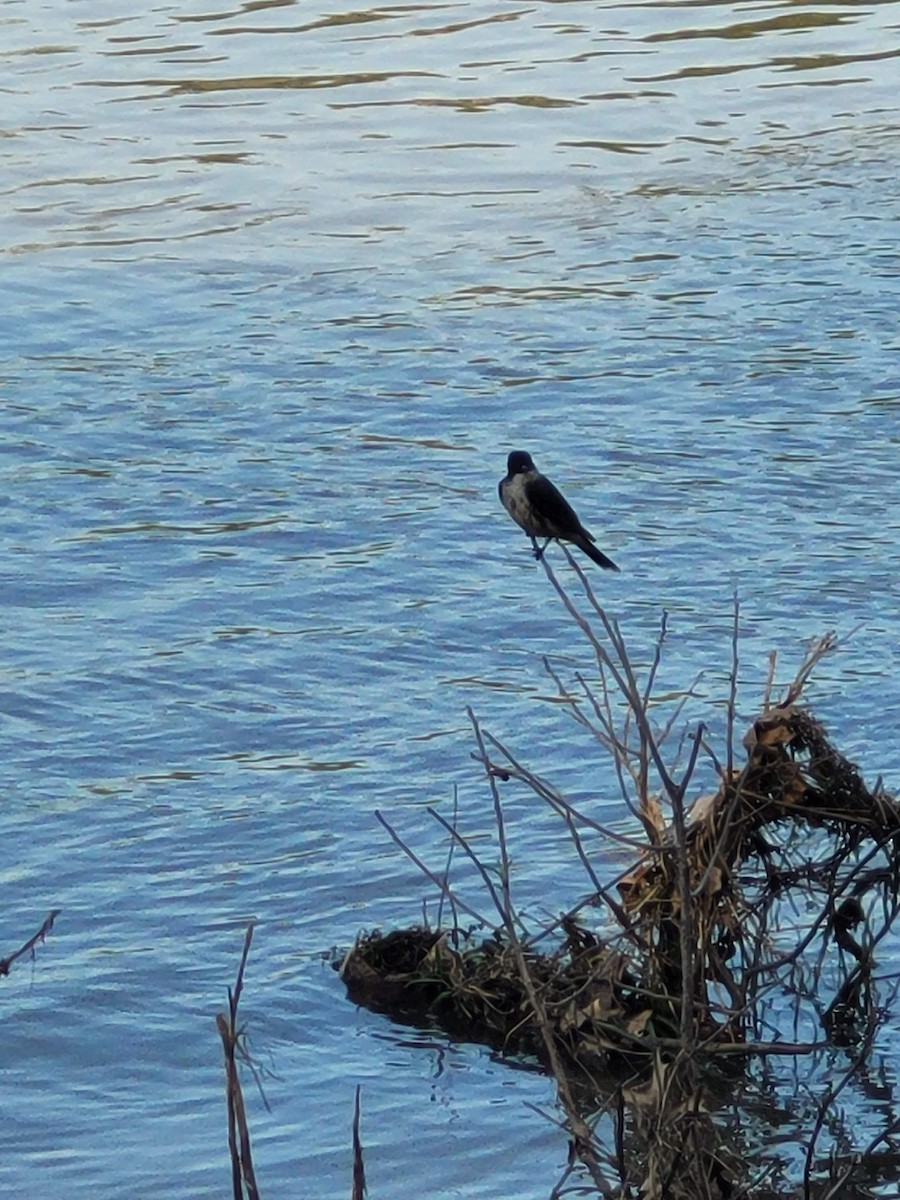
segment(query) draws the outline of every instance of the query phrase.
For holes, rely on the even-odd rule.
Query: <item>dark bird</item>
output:
[[[616,564],[596,547],[593,535],[583,526],[574,510],[551,481],[538,472],[530,455],[523,451],[513,451],[508,455],[507,474],[499,483],[499,494],[501,502],[514,521],[530,536],[536,559],[540,559],[551,539],[571,542],[603,568],[618,571]],[[545,538],[544,545],[538,548],[537,538]]]

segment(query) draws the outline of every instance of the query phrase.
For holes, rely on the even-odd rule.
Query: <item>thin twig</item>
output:
[[[354,1113],[352,1129],[353,1166],[351,1200],[364,1200],[366,1192],[366,1182],[362,1148],[360,1136],[361,1096],[361,1086],[357,1085],[355,1091]]]
[[[877,1031],[877,1021],[872,1020],[862,1045],[837,1084],[830,1086],[820,1103],[811,1135],[808,1142],[804,1165],[803,1184],[803,1200],[811,1200],[812,1174],[817,1143],[827,1116],[832,1108],[837,1097],[857,1073],[868,1057]]]
[[[616,653],[618,663],[613,659],[599,640],[588,622],[578,610],[557,579],[545,555],[541,560],[548,578],[571,616],[589,641],[598,659],[607,668],[628,705],[649,752],[666,793],[671,796],[676,786],[662,758],[658,744],[641,703],[641,695],[620,633],[614,621],[610,619],[598,601],[587,578],[566,546],[561,544],[565,556],[579,578],[587,598],[597,614]]]
[[[579,822],[610,840],[639,851],[644,849],[640,842],[620,834],[583,813],[568,802],[557,792],[546,785],[522,766],[511,752],[492,735],[484,732],[483,736],[503,754],[513,768],[509,777],[521,779],[541,798],[563,817],[572,837],[578,854],[594,889],[594,894],[603,899],[613,913],[623,930],[636,944],[640,944],[640,940],[632,928],[632,923],[625,910],[600,881],[588,859],[575,822]]]
[[[505,773],[511,778],[517,778],[526,783],[540,797],[553,806],[568,807],[577,814],[579,821],[619,844],[641,853],[646,849],[645,844],[635,837],[622,834],[588,816],[570,805],[562,797],[560,793],[524,767],[511,751],[493,735],[485,732],[484,739],[495,747],[509,763],[513,770]],[[482,761],[479,755],[473,754],[475,761]]]
[[[501,887],[506,909],[504,923],[523,986],[542,1037],[550,1068],[556,1081],[559,1097],[564,1109],[575,1152],[590,1174],[595,1186],[602,1195],[612,1200],[613,1194],[602,1173],[593,1140],[592,1132],[576,1104],[565,1069],[560,1058],[553,1031],[543,1002],[537,992],[518,932],[518,922],[513,906],[510,884],[510,865],[501,800],[495,776],[492,772],[486,771],[494,807],[501,862]],[[479,723],[472,709],[468,707],[467,714],[471,722],[482,761],[488,763],[486,748]]]
[[[445,894],[451,891],[447,882],[431,870],[400,837],[380,811],[376,810],[375,817],[384,828],[395,843],[419,869],[441,892]],[[467,913],[482,925],[489,926],[490,924],[480,913],[458,897],[454,895],[454,902],[458,908]],[[453,836],[457,836],[452,827],[448,827],[453,832]]]
[[[663,646],[667,632],[668,614],[664,609],[661,616],[660,630],[655,646],[654,655],[643,692],[640,698],[640,704],[643,712],[648,710],[653,687],[661,660]],[[642,737],[639,744],[639,771],[638,794],[642,809],[646,807],[646,801],[649,791],[649,752],[647,740]]]
[[[484,882],[494,903],[502,922],[505,918],[506,912],[504,898],[499,894],[487,868],[473,850],[468,840],[437,811],[429,807],[427,810],[432,817],[439,822],[461,848],[473,864]]]
[[[677,848],[676,869],[679,898],[679,932],[682,984],[680,1028],[685,1051],[689,1053],[695,1043],[695,1025],[693,1013],[693,1004],[695,992],[694,974],[696,945],[693,896],[692,896],[686,832],[684,797],[695,767],[700,748],[703,728],[702,724],[696,731],[692,753],[686,771],[676,790],[671,795],[674,830]]]
[[[22,945],[19,949],[0,961],[0,976],[5,976],[9,974],[12,964],[18,959],[29,952],[33,954],[36,947],[39,943],[43,943],[52,929],[55,920],[61,911],[60,909],[53,909],[45,919],[39,930]]]
[[[796,702],[801,695],[809,678],[819,661],[826,655],[834,650],[848,638],[841,638],[840,643],[834,630],[827,632],[811,643],[803,660],[781,704],[786,707]],[[853,630],[847,637],[852,636]]]
[[[250,1139],[236,1059],[241,1033],[237,1023],[239,1003],[243,987],[243,977],[253,936],[254,922],[250,921],[247,927],[240,964],[234,988],[229,988],[229,1016],[219,1012],[216,1019],[224,1051],[226,1071],[226,1096],[228,1120],[228,1138],[232,1172],[233,1200],[255,1200],[260,1200],[254,1172]]]
[[[735,590],[733,598],[732,655],[732,663],[729,681],[729,693],[727,709],[726,734],[726,761],[725,778],[729,786],[732,778],[734,763],[734,736],[738,684],[739,660],[740,603],[738,594]]]
[[[438,930],[442,928],[443,907],[445,898],[449,900],[451,912],[453,928],[458,928],[459,924],[458,917],[452,892],[446,893],[442,890],[441,896],[438,904],[437,921]],[[445,883],[449,889],[450,874],[455,846],[455,840],[450,840],[443,876]],[[456,829],[459,811],[458,785],[453,784],[453,811],[452,828]]]
[[[764,687],[762,703],[762,711],[764,714],[769,712],[772,706],[772,697],[775,681],[775,675],[777,667],[777,653],[774,649],[769,652],[768,658],[767,675]]]
[[[625,780],[625,772],[627,771],[636,789],[638,788],[638,771],[632,763],[632,754],[628,744],[626,729],[620,737],[615,730],[604,673],[601,669],[601,685],[603,689],[605,713],[601,708],[599,703],[591,688],[580,672],[576,672],[576,678],[590,703],[601,726],[600,728],[585,719],[594,736],[608,749],[612,757],[622,797],[627,807],[637,820],[644,824],[645,818],[634,803]]]

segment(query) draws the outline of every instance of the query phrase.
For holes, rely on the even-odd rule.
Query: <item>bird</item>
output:
[[[540,560],[549,542],[554,539],[572,543],[604,569],[618,571],[619,567],[595,546],[595,538],[582,524],[574,510],[552,482],[537,470],[530,454],[519,449],[508,454],[507,475],[500,481],[498,489],[501,502],[511,517],[531,538],[535,558]],[[545,538],[544,546],[538,547],[537,538]]]

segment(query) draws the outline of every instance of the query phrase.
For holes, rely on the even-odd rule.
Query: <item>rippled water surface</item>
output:
[[[856,636],[821,669],[813,697],[840,744],[868,773],[897,785],[900,491],[900,205],[900,3],[407,3],[347,10],[286,2],[129,8],[125,1],[47,5],[27,0],[0,9],[3,298],[0,303],[3,792],[0,812],[3,955],[61,908],[51,942],[4,980],[2,1195],[215,1197],[228,1191],[217,1010],[224,1006],[248,918],[259,921],[242,1003],[271,1111],[247,1091],[263,1195],[346,1194],[353,1087],[361,1081],[371,1194],[472,1195],[546,1196],[566,1159],[564,1138],[524,1103],[553,1104],[545,1079],[498,1063],[486,1051],[400,1028],[349,1005],[326,957],[363,927],[414,922],[431,890],[373,819],[383,809],[427,858],[441,862],[442,839],[425,806],[451,811],[455,784],[466,827],[489,858],[491,823],[465,707],[606,821],[625,821],[613,774],[550,699],[543,654],[570,675],[587,657],[494,491],[510,447],[525,446],[565,490],[623,572],[597,585],[645,660],[663,607],[671,614],[664,685],[684,689],[703,668],[696,712],[713,716],[727,691],[732,591],[743,600],[742,716],[751,715],[773,646],[790,672],[807,639],[832,626]],[[558,910],[584,887],[570,871],[565,834],[531,797],[509,792],[518,897],[537,915]]]

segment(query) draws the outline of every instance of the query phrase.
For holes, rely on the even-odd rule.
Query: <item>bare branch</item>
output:
[[[361,1086],[357,1085],[355,1091],[354,1113],[352,1128],[353,1166],[351,1200],[364,1200],[366,1192],[366,1182],[362,1148],[360,1135],[361,1097]]]
[[[26,954],[33,953],[38,944],[43,943],[50,932],[57,917],[60,913],[61,909],[55,909],[50,912],[37,932],[30,937],[20,948],[5,958],[0,959],[0,976],[5,976],[9,974],[12,964]]]
[[[254,1172],[250,1138],[236,1058],[241,1034],[237,1024],[238,1008],[243,986],[243,976],[252,940],[254,924],[251,920],[247,927],[240,964],[234,988],[229,988],[229,1017],[222,1013],[217,1015],[217,1025],[223,1045],[226,1071],[226,1092],[229,1150],[231,1159],[233,1200],[260,1200]]]

